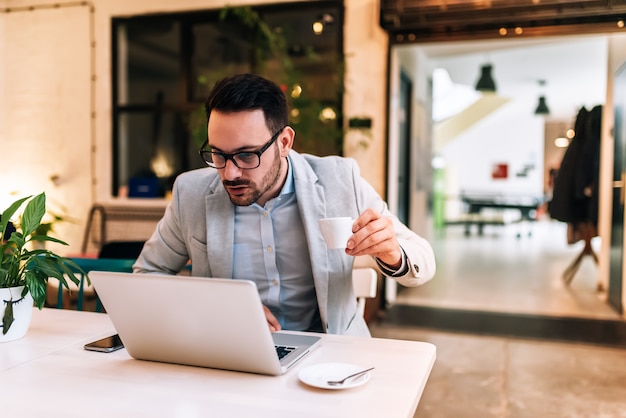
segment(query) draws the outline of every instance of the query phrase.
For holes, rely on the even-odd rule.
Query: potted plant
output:
[[[32,245],[31,241],[50,241],[65,245],[69,244],[51,236],[33,234],[41,225],[43,216],[46,212],[46,201],[45,192],[34,197],[30,196],[14,201],[0,216],[0,235],[3,239],[0,248],[0,314],[2,318],[0,342],[18,339],[24,336],[30,324],[33,304],[40,309],[45,305],[48,278],[57,278],[62,286],[69,290],[67,278],[79,286],[80,280],[76,274],[85,272],[71,260],[44,249],[29,249]],[[13,215],[22,207],[27,202],[19,223],[9,237],[5,237],[5,231]]]

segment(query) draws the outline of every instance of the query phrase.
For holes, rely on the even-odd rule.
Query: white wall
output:
[[[543,166],[544,122],[543,117],[537,116],[527,109],[532,109],[532,103],[512,100],[508,102],[487,117],[477,122],[453,141],[439,150],[447,164],[446,169],[456,177],[448,182],[447,196],[453,197],[462,192],[529,195],[535,196],[543,194]],[[497,163],[504,163],[509,165],[509,174],[507,179],[492,179],[492,166]],[[517,177],[516,174],[522,171],[525,165],[535,165],[526,177]]]
[[[0,144],[5,150],[0,161],[0,174],[3,180],[0,189],[0,211],[17,197],[45,190],[51,202],[49,208],[54,210],[54,201],[67,206],[69,215],[78,222],[60,224],[55,235],[71,243],[69,248],[52,248],[60,254],[79,252],[88,210],[93,202],[110,200],[112,164],[111,157],[111,18],[150,13],[213,9],[229,6],[278,3],[287,1],[157,0],[94,0],[86,3],[24,0],[10,0],[11,13],[0,10],[0,96]],[[385,81],[387,37],[377,24],[378,2],[374,0],[347,0],[344,40],[347,57],[347,88],[344,112],[347,117],[367,115],[373,118],[372,143],[367,149],[352,148],[346,143],[346,154],[355,157],[363,169],[363,174],[382,195],[385,191]],[[53,176],[59,176],[56,184],[49,179]],[[9,6],[5,0],[0,5]]]
[[[386,125],[386,113],[387,53],[388,37],[378,23],[378,0],[347,0],[345,4],[344,49],[346,65],[344,104],[344,115],[346,119],[353,117],[372,117],[371,137],[365,141],[370,144],[366,147],[357,145],[360,133],[352,131],[347,133],[344,143],[344,154],[357,160],[364,176],[384,198],[386,187],[385,183]]]
[[[91,160],[90,103],[89,12],[87,7],[69,7],[65,9],[44,9],[32,12],[20,11],[0,15],[0,26],[4,34],[0,39],[0,78],[2,86],[0,145],[4,149],[0,166],[2,185],[0,192],[0,207],[4,210],[8,204],[19,197],[46,192],[48,200],[48,209],[62,214],[65,207],[69,216],[82,218],[90,205]],[[83,231],[80,223],[66,223],[58,228],[59,235],[76,244]]]
[[[6,43],[3,41],[7,36],[6,31],[5,18],[3,14],[0,14],[0,66],[1,68],[4,61]],[[5,137],[6,121],[4,112],[0,111],[0,141],[4,138]],[[0,68],[0,92],[4,92],[6,87],[5,78],[6,80],[5,72]],[[5,95],[0,93],[0,109],[1,110],[6,108],[5,99]],[[1,200],[0,201],[0,208],[4,208],[6,204]],[[0,0],[0,8],[4,7],[4,1]],[[0,193],[5,193],[1,190],[0,188]],[[1,141],[0,145],[4,144]],[[0,194],[0,199],[2,198]]]

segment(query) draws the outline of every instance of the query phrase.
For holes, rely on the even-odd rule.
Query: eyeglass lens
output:
[[[252,169],[257,168],[260,164],[261,155],[272,145],[284,128],[283,127],[273,135],[270,139],[259,151],[243,152],[233,154],[229,154],[201,149],[199,153],[208,166],[218,169],[225,168],[227,160],[231,160],[239,169]],[[204,143],[208,145],[208,140]]]
[[[219,169],[224,168],[228,159],[232,160],[238,168],[247,169],[257,168],[260,164],[260,156],[255,153],[248,152],[236,153],[236,154],[227,156],[220,153],[205,151],[203,154],[207,163]]]

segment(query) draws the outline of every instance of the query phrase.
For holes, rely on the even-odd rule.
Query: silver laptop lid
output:
[[[281,365],[277,356],[272,335],[267,324],[258,292],[252,281],[149,274],[137,274],[91,271],[89,276],[98,295],[130,355],[137,359],[275,375],[281,374],[292,365]],[[281,338],[288,338],[280,344],[292,345],[313,344],[320,340],[319,336],[306,336],[305,341],[289,341],[297,335],[281,334]],[[305,346],[282,360],[297,361],[311,349]]]

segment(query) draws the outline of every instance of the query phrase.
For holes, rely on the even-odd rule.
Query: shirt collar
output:
[[[287,176],[285,182],[281,191],[280,194],[281,195],[292,193],[295,191],[294,185],[293,172],[291,160],[289,156],[287,156],[288,170]]]

